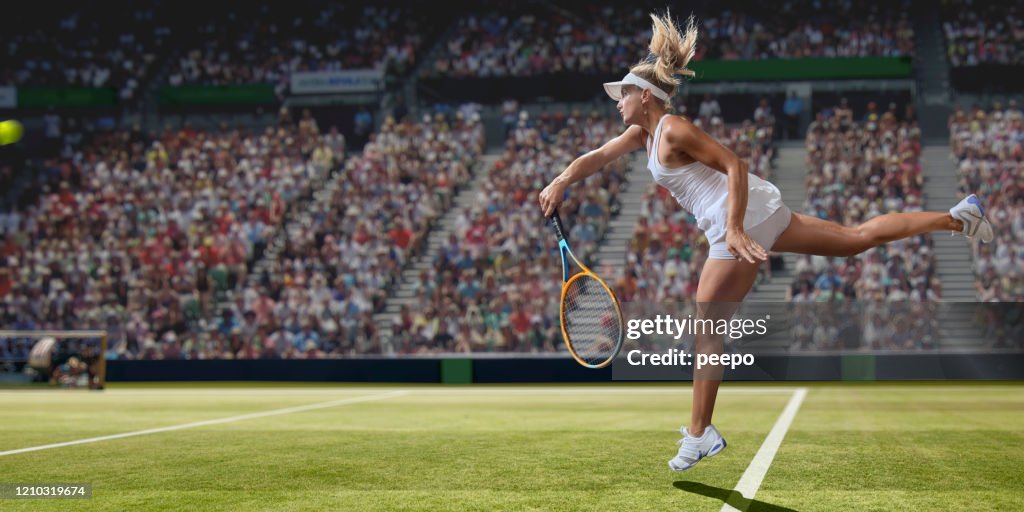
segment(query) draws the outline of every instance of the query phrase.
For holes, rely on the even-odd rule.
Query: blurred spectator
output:
[[[793,91],[788,94],[783,108],[784,112],[783,138],[788,139],[799,137],[799,124],[800,116],[803,110],[803,102]]]
[[[355,116],[353,121],[354,127],[354,133],[356,137],[356,145],[360,147],[365,144],[373,128],[373,120],[372,115],[365,106],[359,109]]]

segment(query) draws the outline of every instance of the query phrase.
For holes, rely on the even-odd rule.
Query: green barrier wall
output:
[[[263,104],[276,103],[277,99],[272,86],[267,84],[253,84],[249,85],[215,86],[201,86],[161,87],[159,94],[159,102],[163,105],[216,105],[239,104]]]
[[[22,108],[42,108],[53,107],[58,108],[87,107],[109,107],[118,104],[117,93],[114,88],[82,88],[60,87],[17,87],[17,107]]]

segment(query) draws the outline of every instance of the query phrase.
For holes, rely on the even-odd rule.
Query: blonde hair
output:
[[[695,54],[698,33],[694,16],[690,16],[687,21],[685,31],[681,33],[667,9],[663,17],[651,13],[653,35],[649,46],[650,54],[647,58],[632,67],[630,72],[650,82],[668,94],[670,98],[676,94],[679,81],[676,75],[694,76],[696,72],[686,67]],[[666,107],[671,108],[670,101],[666,101]]]

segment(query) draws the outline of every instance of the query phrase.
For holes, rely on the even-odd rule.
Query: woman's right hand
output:
[[[556,211],[558,207],[563,201],[565,189],[567,185],[562,181],[557,178],[542,190],[539,196],[539,201],[545,217],[551,217]]]

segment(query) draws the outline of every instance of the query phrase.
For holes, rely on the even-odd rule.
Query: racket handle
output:
[[[554,229],[559,241],[565,240],[564,229],[558,213],[557,209],[551,217],[552,225]]]

